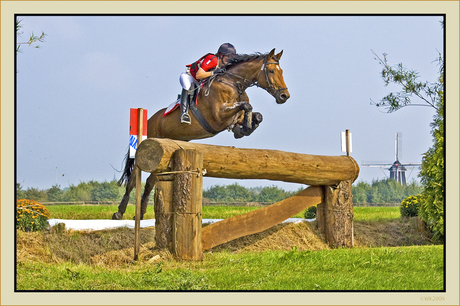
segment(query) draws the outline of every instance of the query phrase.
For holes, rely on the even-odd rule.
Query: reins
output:
[[[267,70],[267,65],[272,64],[279,65],[279,61],[275,60],[274,62],[267,62],[268,58],[268,55],[263,58],[263,64],[256,78],[251,81],[241,76],[232,73],[227,71],[222,74],[224,74],[237,78],[244,82],[236,81],[235,84],[219,78],[216,79],[216,77],[221,74],[215,74],[211,76],[203,83],[196,89],[202,88],[205,84],[207,85],[204,94],[208,97],[212,83],[216,80],[219,82],[235,88],[239,96],[239,100],[241,100],[241,96],[247,88],[254,86],[262,88],[272,95],[275,96],[278,92],[287,88],[283,88],[275,89],[273,85],[270,81]],[[218,134],[208,123],[194,103],[191,103],[190,109],[195,116],[202,127],[208,132],[212,134]],[[265,88],[259,83],[260,74],[264,71],[266,83],[269,87]],[[230,131],[230,127],[236,122],[237,116],[239,114],[235,114],[234,121],[227,129]]]
[[[232,73],[227,71],[223,73],[243,80],[243,84],[237,81],[236,85],[221,79],[217,79],[218,82],[234,87],[237,91],[240,97],[242,95],[245,89],[254,86],[259,87],[265,90],[271,94],[271,95],[275,95],[279,91],[287,89],[287,87],[283,88],[275,89],[273,85],[270,81],[267,70],[267,65],[272,64],[279,65],[278,61],[271,62],[267,62],[268,56],[265,56],[264,59],[263,64],[255,80],[251,81],[241,76]],[[210,87],[218,75],[214,75],[209,78],[208,86],[205,91],[205,97],[209,94]],[[266,88],[260,85],[259,81],[260,75],[264,70],[265,77],[268,87]]]

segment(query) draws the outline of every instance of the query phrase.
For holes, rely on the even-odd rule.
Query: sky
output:
[[[272,149],[316,155],[341,155],[340,131],[351,130],[353,143],[351,155],[361,167],[357,182],[386,178],[388,171],[377,168],[362,167],[363,162],[394,162],[395,132],[402,133],[402,153],[399,158],[402,163],[420,163],[423,155],[432,145],[431,126],[435,110],[429,107],[407,107],[391,114],[371,104],[371,100],[378,103],[385,95],[401,90],[397,85],[385,87],[380,75],[382,68],[372,51],[381,57],[384,52],[392,66],[402,63],[405,67],[418,71],[420,81],[436,82],[439,68],[435,61],[443,50],[442,16],[359,16],[116,16],[48,16],[20,16],[23,34],[16,40],[25,42],[31,33],[48,35],[38,50],[24,45],[17,55],[16,78],[16,180],[25,188],[47,189],[56,184],[63,188],[92,180],[103,182],[118,179],[129,144],[129,108],[147,108],[149,117],[175,100],[180,91],[179,76],[187,65],[209,52],[215,53],[222,42],[231,42],[240,54],[266,53],[275,48],[283,53],[280,63],[291,97],[284,105],[278,105],[266,91],[256,87],[246,90],[253,108],[264,115],[264,121],[251,136],[236,140],[231,132],[223,131],[215,137],[192,142],[247,148]],[[303,186],[299,184],[262,180],[231,180],[204,177],[203,187],[236,183],[246,187],[277,186],[286,190],[296,190]],[[408,169],[408,180],[417,179],[418,169]],[[144,172],[143,181],[149,175]]]

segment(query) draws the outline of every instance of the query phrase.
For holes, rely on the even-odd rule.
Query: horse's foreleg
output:
[[[158,180],[156,175],[152,174],[149,174],[151,175],[147,178],[145,186],[143,195],[141,201],[141,215],[140,219],[143,220],[143,216],[145,215],[147,208],[150,194],[155,185]]]
[[[237,139],[241,138],[244,136],[249,136],[259,125],[262,122],[263,118],[262,114],[258,112],[251,112],[251,128],[248,128],[248,126],[245,127],[244,125],[246,121],[246,114],[248,113],[245,113],[243,122],[235,125],[232,131],[234,132],[234,137]]]
[[[252,131],[251,133],[256,129],[263,120],[263,117],[261,113],[257,112],[253,112],[252,117]]]
[[[135,186],[135,172],[133,172],[129,178],[129,179],[126,185],[126,191],[118,207],[118,212],[114,213],[112,217],[113,220],[121,220],[126,210],[127,205],[129,200],[130,194],[132,190]]]
[[[253,112],[252,114],[253,107],[248,103],[247,103],[243,105],[244,116],[243,123],[243,132],[246,133],[250,133],[252,130],[252,118]]]

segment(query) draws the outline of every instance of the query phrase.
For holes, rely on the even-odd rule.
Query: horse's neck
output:
[[[230,70],[231,73],[244,79],[248,81],[253,82],[257,81],[257,79],[260,73],[262,65],[263,65],[263,57],[262,59],[252,60],[254,61],[244,63],[237,66],[234,69]],[[250,85],[246,83],[247,87]]]

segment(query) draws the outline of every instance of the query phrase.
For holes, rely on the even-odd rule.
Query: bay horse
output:
[[[190,108],[193,115],[191,124],[180,124],[180,110],[176,109],[164,117],[165,108],[161,109],[148,120],[147,127],[147,138],[166,138],[187,141],[212,137],[224,130],[233,131],[235,139],[250,135],[259,125],[262,120],[262,114],[253,111],[248,96],[245,91],[248,87],[256,86],[264,89],[273,96],[278,104],[286,103],[290,96],[283,77],[283,70],[278,66],[283,51],[275,55],[275,48],[267,54],[256,53],[251,55],[233,55],[226,66],[223,73],[215,74],[207,79],[197,95],[196,102],[192,102]],[[112,219],[121,220],[128,204],[130,193],[135,186],[134,158],[129,158],[128,153],[123,174],[119,181],[119,185],[126,184],[126,191],[116,213],[113,214]],[[149,196],[157,180],[157,176],[152,172],[146,182],[141,202],[141,220],[146,212]]]

